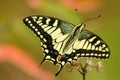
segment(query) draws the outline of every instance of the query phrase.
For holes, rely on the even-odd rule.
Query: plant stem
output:
[[[86,69],[88,65],[87,62],[84,67],[82,66],[84,65],[80,64],[81,70],[78,69],[79,72],[81,73],[83,80],[86,80],[85,76],[86,78],[87,69]]]

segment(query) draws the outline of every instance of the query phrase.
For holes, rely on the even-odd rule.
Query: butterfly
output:
[[[34,16],[29,16],[23,19],[24,24],[34,32],[39,38],[41,42],[41,46],[45,55],[41,63],[41,64],[45,61],[47,60],[52,62],[54,65],[59,64],[60,66],[56,74],[54,75],[56,76],[58,75],[66,63],[70,63],[74,60],[78,60],[78,58],[85,57],[91,58],[95,58],[104,59],[109,58],[110,54],[110,50],[108,46],[100,37],[93,33],[85,29],[84,30],[85,25],[84,23],[80,23],[82,24],[76,26],[68,22],[57,18],[46,16],[36,15],[32,15]]]

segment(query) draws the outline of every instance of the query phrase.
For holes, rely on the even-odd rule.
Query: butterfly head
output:
[[[82,29],[86,26],[84,22],[83,21],[80,25],[81,30]]]
[[[86,25],[82,22],[81,24],[77,26],[74,32],[78,32],[77,33],[81,32],[81,31]]]

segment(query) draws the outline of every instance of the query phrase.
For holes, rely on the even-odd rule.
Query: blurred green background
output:
[[[42,70],[44,70],[51,74],[42,76],[44,73],[41,74],[41,70],[37,72],[36,67],[37,69],[43,57],[43,54],[41,53],[40,42],[38,38],[23,24],[22,19],[26,17],[26,16],[35,15],[40,15],[51,16],[59,18],[63,20],[68,21],[76,25],[80,24],[81,21],[98,16],[99,14],[103,16],[102,17],[98,19],[90,21],[86,23],[86,29],[91,31],[100,36],[109,46],[111,51],[111,55],[109,59],[107,60],[103,60],[103,66],[104,64],[103,72],[99,73],[98,73],[94,70],[88,73],[86,79],[87,80],[119,80],[120,72],[120,55],[119,51],[120,41],[120,1],[118,0],[66,0],[9,0],[0,0],[0,80],[82,80],[82,76],[75,69],[74,71],[70,73],[66,71],[65,67],[58,76],[59,77],[53,78],[52,73],[53,76],[56,71],[57,71],[58,67],[53,65],[49,62],[44,63],[42,66]],[[78,12],[75,11],[75,9],[78,9]],[[33,62],[34,64],[35,62],[35,67],[34,66]]]

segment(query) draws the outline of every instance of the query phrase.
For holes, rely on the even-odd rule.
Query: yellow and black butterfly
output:
[[[46,60],[52,61],[55,64],[53,65],[60,64],[60,67],[58,71],[55,75],[56,77],[59,74],[63,67],[67,62],[71,62],[70,63],[74,60],[78,60],[78,58],[84,57],[88,57],[104,59],[109,58],[110,54],[110,50],[106,43],[99,37],[93,33],[89,31],[84,29],[85,25],[84,23],[79,24],[81,25],[76,26],[68,22],[61,20],[60,19],[46,16],[42,16],[37,15],[33,16],[30,16],[23,19],[23,21],[26,25],[29,28],[40,38],[41,42],[41,46],[43,49],[43,54],[44,52],[45,56],[41,64]]]

